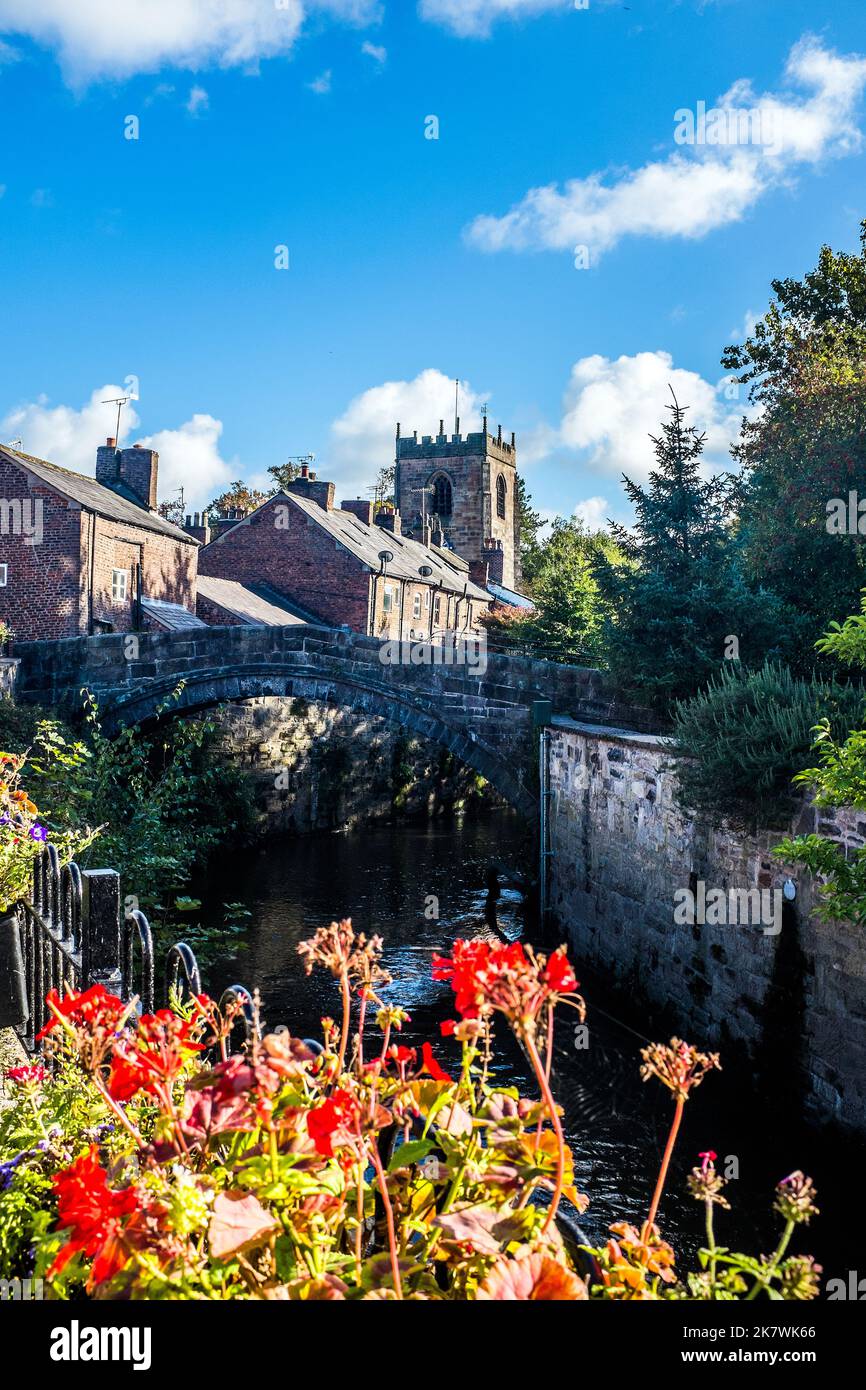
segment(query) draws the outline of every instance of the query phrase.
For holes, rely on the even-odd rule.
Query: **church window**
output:
[[[432,512],[439,517],[451,517],[453,501],[451,483],[447,477],[440,475],[433,481]]]
[[[503,476],[499,475],[497,479],[496,488],[496,496],[497,516],[503,519],[506,519],[506,483]]]

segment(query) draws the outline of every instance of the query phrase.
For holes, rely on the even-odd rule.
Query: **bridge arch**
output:
[[[265,697],[300,698],[312,703],[339,704],[382,718],[385,722],[440,745],[487,780],[510,805],[528,819],[537,813],[537,799],[516,759],[503,757],[471,730],[460,727],[437,712],[435,702],[417,697],[364,677],[312,671],[307,662],[244,663],[155,680],[135,690],[112,695],[100,701],[100,719],[108,735],[130,726],[146,726],[195,714],[210,708]]]

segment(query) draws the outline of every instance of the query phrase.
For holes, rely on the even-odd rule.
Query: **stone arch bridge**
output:
[[[486,778],[524,816],[534,815],[537,807],[536,728],[554,713],[605,723],[616,713],[599,671],[510,655],[486,654],[481,662],[472,644],[462,664],[436,661],[437,648],[415,648],[413,661],[401,646],[344,630],[301,625],[285,627],[210,627],[171,633],[115,634],[15,644],[14,698],[72,713],[81,708],[83,689],[98,699],[103,726],[109,734],[124,726],[143,725],[261,696],[283,696],[354,707],[437,743]]]

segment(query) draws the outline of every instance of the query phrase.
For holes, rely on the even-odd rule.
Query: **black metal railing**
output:
[[[17,916],[23,962],[24,995],[18,1032],[28,1052],[37,1049],[36,1037],[48,1020],[45,998],[50,989],[79,991],[98,983],[127,1002],[135,996],[141,1013],[151,1013],[158,1004],[168,1003],[173,991],[197,995],[203,990],[200,971],[193,949],[185,942],[174,943],[166,953],[160,1001],[156,995],[156,965],[153,935],[146,915],[138,909],[124,911],[119,874],[113,870],[81,870],[76,863],[61,864],[56,848],[49,843],[34,861],[31,896],[18,905]],[[251,992],[237,984],[223,994],[222,1004],[236,998],[240,1003],[239,1028],[247,1038],[254,1025]]]

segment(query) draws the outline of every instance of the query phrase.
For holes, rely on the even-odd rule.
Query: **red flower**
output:
[[[37,1064],[9,1068],[6,1072],[6,1078],[20,1085],[34,1083],[42,1084],[46,1080],[48,1073],[44,1067]]]
[[[68,1168],[56,1174],[52,1180],[58,1197],[58,1227],[71,1229],[71,1238],[61,1249],[47,1272],[49,1277],[60,1272],[78,1251],[94,1259],[88,1287],[107,1281],[123,1266],[127,1258],[122,1242],[118,1241],[122,1219],[136,1211],[139,1204],[136,1192],[131,1188],[119,1192],[113,1191],[107,1186],[107,1172],[99,1165],[97,1145],[92,1145],[88,1152],[80,1157]]]
[[[448,1037],[453,1036],[457,1025],[456,1020],[445,1020],[440,1025],[440,1032],[443,1037]]]
[[[562,947],[548,959],[543,955],[538,956],[518,942],[507,945],[493,945],[481,940],[470,941],[456,940],[450,957],[433,956],[433,979],[450,981],[455,994],[455,1004],[464,1021],[488,1017],[495,1011],[503,1012],[519,1035],[527,1035],[535,1031],[539,1017],[548,1005],[555,1005],[558,997],[575,992],[578,985]],[[573,1002],[583,1012],[583,1003],[578,996]]]
[[[40,1042],[59,1022],[58,1015],[69,1020],[73,1026],[86,1028],[91,1033],[97,1029],[114,1032],[128,1008],[120,999],[106,991],[103,986],[96,984],[79,994],[69,993],[62,1000],[56,989],[51,989],[45,999],[52,1016],[35,1040]]]
[[[548,961],[544,974],[544,980],[552,992],[559,994],[573,993],[578,987],[579,983],[567,958],[565,947],[561,947],[553,953]]]
[[[420,1069],[437,1081],[448,1083],[452,1082],[452,1077],[441,1068],[432,1054],[432,1049],[429,1042],[423,1042],[422,1047],[423,1067]]]
[[[344,1090],[338,1090],[322,1105],[307,1112],[307,1130],[316,1147],[318,1153],[328,1158],[333,1158],[333,1142],[342,1145],[351,1142],[350,1127],[354,1127],[359,1113],[358,1103],[354,1097]]]
[[[153,1015],[145,1015],[139,1021],[136,1036],[130,1043],[118,1044],[115,1049],[108,1086],[109,1092],[115,1099],[127,1100],[141,1089],[152,1095],[157,1087],[170,1085],[180,1073],[189,1057],[202,1050],[201,1045],[191,1040],[190,1033],[196,1024],[180,1019],[169,1010],[161,1010]]]

